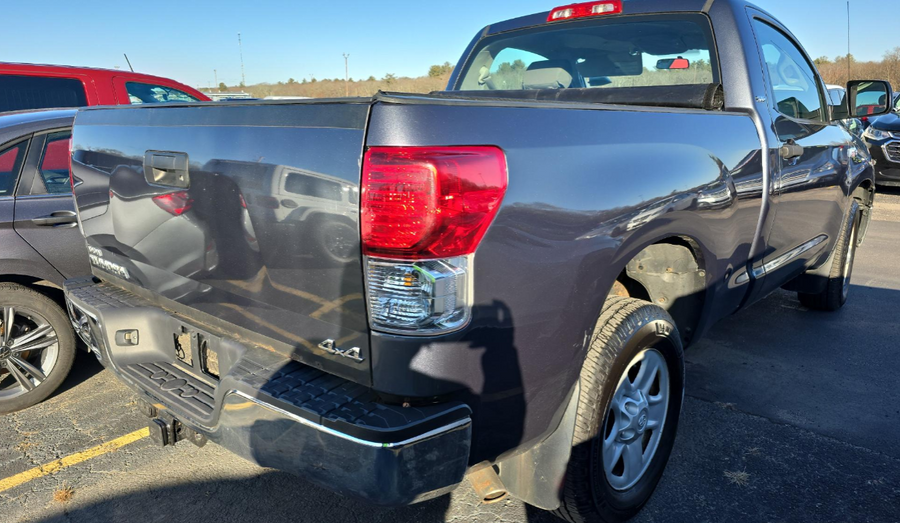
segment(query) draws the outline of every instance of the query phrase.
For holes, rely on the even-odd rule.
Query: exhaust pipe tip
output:
[[[502,501],[507,498],[509,494],[493,467],[489,466],[472,473],[468,475],[469,480],[477,494],[481,499],[483,504],[492,504]]]

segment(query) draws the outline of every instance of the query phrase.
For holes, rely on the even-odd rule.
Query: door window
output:
[[[28,141],[23,141],[2,150],[0,150],[0,197],[13,195],[21,166],[24,159]]]
[[[779,113],[792,118],[824,121],[823,99],[814,70],[798,47],[784,34],[772,26],[759,20],[754,20],[754,26],[766,64],[770,87]]]
[[[199,100],[179,90],[168,87],[137,82],[126,82],[126,90],[131,104],[157,103],[176,102],[194,102]]]
[[[84,87],[81,81],[73,78],[58,78],[16,75],[0,75],[0,112],[46,108],[73,107],[87,106],[87,102]]]
[[[72,133],[68,130],[49,134],[46,139],[40,162],[40,175],[48,194],[71,194],[71,188],[69,174],[69,140]]]

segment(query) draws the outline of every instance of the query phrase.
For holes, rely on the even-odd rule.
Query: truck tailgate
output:
[[[275,104],[203,104],[179,106],[89,109],[78,114],[73,135],[73,176],[81,226],[88,243],[94,275],[149,298],[180,315],[215,327],[359,383],[370,384],[369,349],[358,230],[360,161],[369,106],[365,99],[335,102]],[[359,347],[361,359],[342,358],[318,347],[327,339],[342,347]]]

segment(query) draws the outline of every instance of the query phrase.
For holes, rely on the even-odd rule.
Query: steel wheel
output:
[[[55,367],[59,358],[59,341],[56,332],[47,319],[36,312],[27,308],[10,306],[3,306],[0,321],[0,399],[12,399],[32,391],[43,384]]]
[[[651,348],[638,353],[627,366],[610,403],[603,433],[602,451],[604,470],[608,481],[615,490],[627,490],[636,484],[643,476],[655,455],[663,430],[668,408],[670,391],[669,374],[665,359],[660,352]]]

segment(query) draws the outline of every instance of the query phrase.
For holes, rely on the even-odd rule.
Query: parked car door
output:
[[[67,278],[91,273],[86,246],[78,228],[69,176],[68,147],[71,132],[70,128],[34,134],[16,193],[15,216],[15,230],[22,237],[53,266]]]
[[[775,217],[768,239],[768,246],[764,261],[765,278],[756,296],[765,295],[801,273],[833,245],[845,214],[844,196],[849,170],[849,148],[853,138],[842,126],[829,124],[828,98],[814,67],[800,46],[776,23],[760,15],[753,22],[768,84],[771,111],[776,139],[772,149],[791,144],[790,154],[783,154],[778,148],[773,159],[775,170]]]
[[[29,136],[13,143],[0,145],[0,239],[9,234],[15,234],[13,230],[15,201],[14,192],[21,167],[24,162],[29,142]]]

